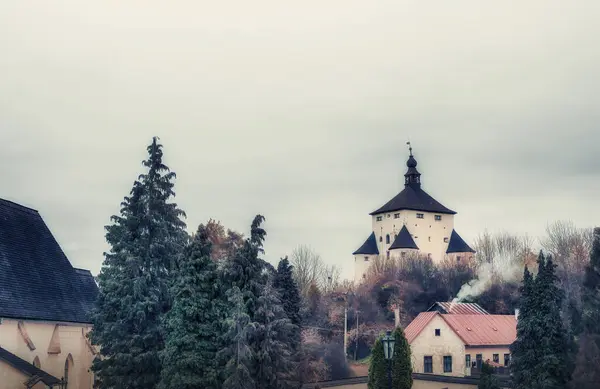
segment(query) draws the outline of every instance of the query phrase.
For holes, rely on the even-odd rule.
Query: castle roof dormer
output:
[[[412,153],[412,147],[409,147],[410,155],[407,161],[407,171],[405,174],[405,188],[388,202],[370,214],[373,215],[401,210],[411,210],[447,214],[456,214],[456,212],[446,207],[433,198],[421,188],[421,174],[417,169],[417,162]]]
[[[419,249],[411,235],[408,230],[406,226],[404,225],[397,236],[392,244],[389,249],[391,250],[398,249]]]

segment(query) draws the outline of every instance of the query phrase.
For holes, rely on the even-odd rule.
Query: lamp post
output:
[[[388,361],[388,371],[389,389],[392,389],[392,383],[391,368],[394,351],[395,338],[391,335],[391,331],[387,331],[385,336],[382,339],[383,346],[385,359]]]

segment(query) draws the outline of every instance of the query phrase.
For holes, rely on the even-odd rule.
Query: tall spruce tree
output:
[[[558,284],[558,279],[555,274],[555,266],[551,258],[546,258],[541,251],[538,260],[538,274],[535,279],[525,270],[520,306],[519,320],[517,326],[517,339],[511,347],[513,380],[516,389],[554,389],[563,388],[570,379],[574,367],[572,347],[574,343],[564,328],[561,312],[563,293]]]
[[[592,248],[590,254],[590,262],[586,268],[582,294],[582,317],[583,331],[579,339],[579,353],[577,357],[577,362],[573,380],[570,387],[580,389],[593,389],[597,388],[600,381],[600,228],[594,228]]]
[[[250,237],[246,239],[242,247],[235,251],[234,255],[226,262],[224,274],[225,280],[231,287],[237,287],[242,293],[250,320],[254,322],[254,316],[257,300],[267,280],[267,275],[265,271],[265,261],[259,257],[263,250],[263,244],[266,234],[265,230],[261,227],[264,217],[258,214],[254,219],[251,225]]]
[[[295,327],[291,336],[293,350],[298,350],[300,343],[300,335],[301,317],[300,313],[301,305],[301,299],[299,290],[293,278],[293,267],[289,262],[288,258],[286,257],[280,260],[278,264],[277,271],[274,277],[273,285],[277,290],[281,299],[285,313]]]
[[[389,362],[385,358],[383,343],[380,336],[375,343],[371,355],[368,373],[368,389],[389,389],[388,364]]]
[[[412,373],[412,368],[411,351],[410,346],[401,327],[397,327],[393,334],[395,340],[394,347],[394,351],[392,365],[392,387],[395,389],[411,389],[413,384]]]
[[[294,373],[296,365],[293,359],[293,349],[289,339],[296,327],[286,315],[277,291],[273,286],[271,281],[268,281],[257,301],[255,316],[254,330],[252,334],[252,344],[254,360],[254,375],[257,388],[265,389],[280,389],[291,388],[295,380]]]
[[[154,389],[159,382],[161,371],[160,353],[164,346],[163,332],[161,326],[161,318],[169,308],[168,278],[181,254],[186,238],[185,223],[180,219],[186,215],[175,204],[169,201],[175,194],[173,190],[175,175],[162,161],[162,147],[155,136],[147,149],[149,156],[142,164],[149,170],[136,180],[130,193],[121,204],[120,216],[111,216],[112,224],[106,227],[106,239],[112,248],[105,255],[105,260],[98,278],[99,286],[99,296],[91,316],[93,327],[90,336],[92,342],[100,346],[101,357],[95,361],[92,368],[98,378],[100,389]]]
[[[225,322],[227,329],[226,338],[231,340],[226,347],[219,352],[218,359],[226,361],[224,369],[224,380],[222,385],[222,389],[259,389],[256,384],[253,374],[253,367],[254,357],[250,344],[250,340],[251,334],[255,331],[255,327],[247,313],[247,309],[242,292],[236,285],[227,292],[228,296],[228,300],[231,306],[230,314]]]
[[[204,225],[200,225],[190,245],[186,248],[186,252],[179,264],[176,279],[172,286],[173,306],[165,318],[166,336],[166,344],[162,356],[163,365],[161,382],[159,386],[162,389],[220,389],[220,384],[216,355],[222,345],[220,334],[224,331],[223,325],[227,312],[227,306],[223,298],[223,290],[217,269],[217,263],[211,259],[211,244],[208,230]]]

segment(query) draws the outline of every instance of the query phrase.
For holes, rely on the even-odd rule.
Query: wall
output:
[[[84,336],[92,327],[86,324],[59,323],[57,336],[60,342],[61,353],[57,354],[48,354],[48,350],[57,322],[23,321],[25,329],[36,350],[30,350],[20,333],[18,327],[18,320],[8,319],[3,319],[0,325],[0,346],[32,364],[36,356],[40,359],[40,368],[50,374],[60,379],[64,376],[65,361],[70,353],[74,362],[69,373],[69,383],[68,388],[85,389],[92,389],[93,376],[89,369],[93,359],[93,355],[86,342]],[[7,386],[0,385],[0,389],[24,388],[22,383],[25,379],[23,373],[16,376],[12,373],[2,384]],[[4,371],[11,367],[0,361],[0,370]]]
[[[438,214],[427,212],[421,212],[410,210],[404,210],[372,216],[372,228],[375,233],[379,246],[379,250],[382,255],[386,255],[386,252],[393,241],[395,235],[399,233],[400,229],[405,225],[411,234],[421,253],[426,255],[430,253],[434,262],[441,262],[444,258],[448,243],[444,242],[444,238],[450,238],[454,225],[454,215],[444,214]],[[391,255],[396,256],[400,256],[399,250],[392,250]],[[424,213],[424,219],[418,219],[416,213]],[[442,215],[442,221],[435,221],[435,215]],[[390,233],[390,244],[386,244],[386,235]],[[377,216],[383,216],[382,221],[377,221]],[[382,242],[378,242],[382,236]],[[399,214],[397,219],[395,214]]]
[[[411,342],[411,349],[413,364],[413,372],[418,373],[424,373],[424,356],[432,356],[433,364],[433,370],[432,374],[462,377],[465,375],[465,347],[463,342],[440,316],[436,315],[427,325],[415,339]],[[443,373],[443,356],[452,356],[452,373]],[[440,336],[435,336],[435,329],[440,329]]]
[[[354,268],[354,282],[357,284],[363,281],[364,278],[367,274],[369,267],[372,262],[378,255],[355,255]],[[365,260],[366,257],[369,260]]]
[[[499,354],[499,363],[504,366],[504,354],[510,354],[509,346],[503,347],[491,347],[487,348],[475,347],[468,347],[468,345],[465,349],[465,354],[470,354],[472,362],[476,361],[476,354],[482,354],[482,360],[485,361],[488,359],[493,362],[493,354]]]

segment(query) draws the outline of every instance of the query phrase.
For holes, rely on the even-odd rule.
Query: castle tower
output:
[[[364,279],[373,260],[379,256],[384,256],[388,258],[400,258],[412,253],[417,253],[431,258],[436,264],[447,258],[457,261],[469,260],[475,252],[460,236],[454,229],[454,218],[456,212],[444,206],[424,191],[421,187],[421,174],[417,169],[417,162],[412,152],[412,148],[409,141],[409,157],[406,164],[407,170],[404,176],[404,189],[385,204],[370,214],[372,221],[372,232],[360,248],[353,253],[355,261],[355,282],[359,283]]]

